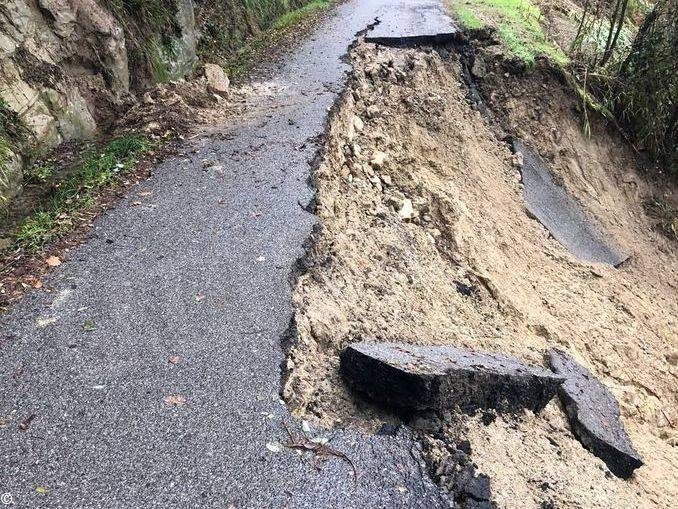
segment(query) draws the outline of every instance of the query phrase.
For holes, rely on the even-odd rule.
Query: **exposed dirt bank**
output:
[[[330,426],[353,425],[372,430],[399,418],[363,402],[348,392],[338,374],[338,354],[347,343],[362,340],[400,341],[418,344],[448,344],[514,355],[539,365],[547,348],[555,345],[570,352],[600,378],[620,401],[624,421],[632,440],[647,463],[630,482],[617,479],[573,437],[563,413],[553,401],[542,414],[500,418],[485,426],[478,417],[442,419],[443,434],[425,434],[433,470],[440,475],[452,440],[468,439],[480,473],[489,474],[494,498],[500,507],[536,507],[549,503],[556,507],[669,507],[676,496],[678,424],[677,258],[674,244],[654,230],[642,204],[655,190],[639,175],[637,158],[618,137],[593,120],[591,139],[582,134],[574,100],[548,71],[526,77],[508,75],[489,58],[483,63],[488,103],[495,113],[490,121],[470,107],[456,53],[379,48],[361,43],[352,54],[354,70],[349,90],[329,129],[326,155],[316,174],[317,212],[323,227],[315,234],[308,272],[299,279],[294,296],[299,339],[290,352],[284,394],[296,413]],[[620,269],[578,261],[526,212],[521,191],[519,162],[501,139],[506,133],[526,139],[550,163],[555,174],[614,241],[633,255]]]

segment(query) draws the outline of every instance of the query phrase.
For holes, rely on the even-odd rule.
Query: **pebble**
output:
[[[383,166],[386,161],[388,157],[387,154],[381,151],[375,151],[370,162],[372,166],[379,168],[379,167]]]
[[[405,199],[398,213],[399,217],[404,220],[412,219],[414,212],[412,201],[409,199]]]

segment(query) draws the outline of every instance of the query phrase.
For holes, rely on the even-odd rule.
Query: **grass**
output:
[[[645,208],[649,215],[657,220],[658,228],[668,237],[678,242],[678,209],[674,208],[665,200],[661,198],[653,198],[645,203]]]
[[[273,30],[283,30],[297,24],[302,20],[313,14],[314,14],[324,9],[329,6],[331,0],[313,0],[297,9],[284,14],[276,20],[272,27]]]
[[[496,27],[498,35],[509,53],[523,61],[528,68],[533,67],[538,56],[546,56],[558,65],[563,66],[568,63],[568,58],[558,46],[547,38],[541,26],[540,22],[542,15],[540,9],[529,0],[448,0],[451,8],[456,17],[463,27],[476,30],[489,26]]]
[[[150,150],[150,143],[145,137],[133,134],[119,137],[109,142],[103,149],[87,148],[81,156],[81,161],[75,172],[64,180],[58,183],[39,209],[20,224],[15,235],[15,246],[31,251],[36,251],[65,233],[72,228],[78,214],[94,203],[97,193],[117,181],[120,177],[133,168],[139,158]]]

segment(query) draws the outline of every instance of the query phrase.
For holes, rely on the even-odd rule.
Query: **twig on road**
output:
[[[324,443],[312,441],[302,430],[302,434],[298,436],[291,430],[285,422],[282,422],[290,441],[284,445],[289,448],[297,450],[313,452],[314,456],[314,467],[318,470],[320,470],[322,463],[331,457],[336,457],[348,463],[351,467],[353,471],[355,481],[357,482],[357,470],[352,460],[345,454],[332,448]]]

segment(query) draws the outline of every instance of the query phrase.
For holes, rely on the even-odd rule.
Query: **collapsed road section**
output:
[[[315,173],[317,228],[294,293],[296,340],[289,350],[283,393],[294,414],[324,426],[353,427],[385,435],[405,425],[415,433],[423,447],[430,473],[460,507],[615,507],[668,506],[678,494],[670,479],[674,473],[675,376],[664,376],[675,367],[671,340],[677,307],[674,287],[653,268],[657,262],[674,274],[678,260],[644,214],[641,197],[624,187],[640,166],[624,140],[593,122],[591,139],[582,133],[576,114],[577,99],[569,95],[550,68],[542,66],[527,75],[517,71],[495,42],[460,39],[451,45],[418,47],[401,38],[359,43],[349,55],[353,68],[350,84],[330,123],[324,156]],[[488,403],[486,395],[494,382],[500,396],[512,382],[472,361],[464,369],[450,361],[449,351],[504,358],[549,375],[545,353],[554,347],[566,351],[608,390],[610,413],[629,442],[617,442],[619,452],[626,453],[622,468],[575,424],[583,421],[563,388],[554,399],[555,386],[536,404],[502,406],[504,396]],[[555,181],[621,245],[633,246],[634,256],[620,267],[583,259],[552,235],[530,210],[524,198],[523,158],[513,153],[505,139],[521,139],[547,162]],[[467,387],[478,409],[463,411],[445,384]],[[484,110],[469,95],[482,97]],[[469,91],[468,74],[473,73],[473,91]],[[474,51],[475,62],[468,62],[468,51]],[[456,45],[468,44],[462,55]],[[522,391],[520,401],[531,401]]]

